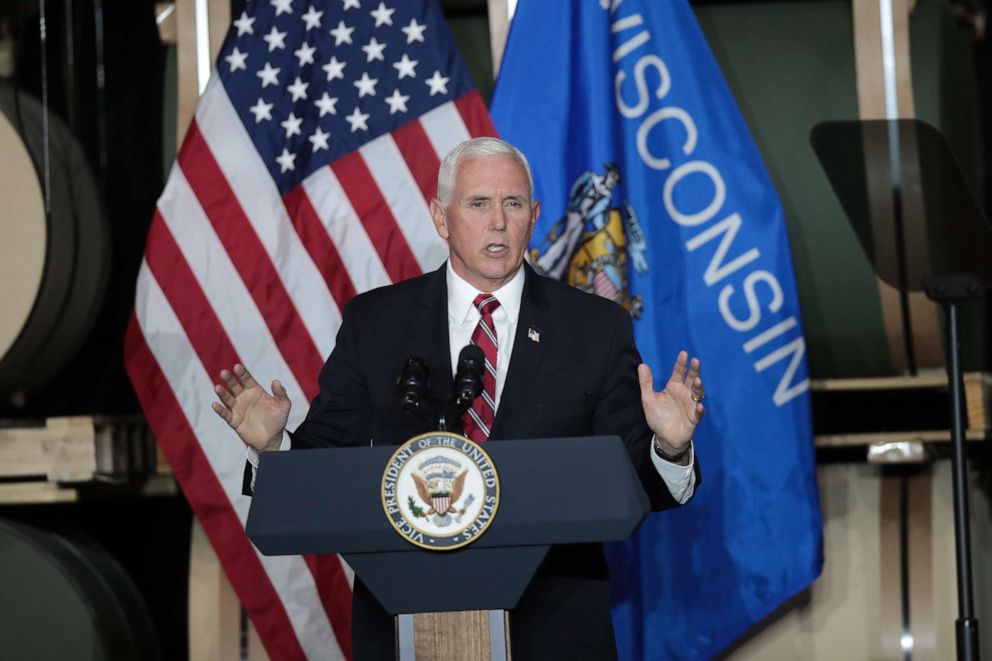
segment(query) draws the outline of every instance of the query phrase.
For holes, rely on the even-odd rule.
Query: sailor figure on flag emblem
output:
[[[454,506],[462,496],[467,472],[457,461],[446,457],[436,456],[420,464],[417,472],[411,473],[416,486],[417,492],[424,504],[430,507],[418,516],[433,516],[434,523],[440,527],[447,527],[451,522],[450,512],[459,516],[465,511]]]
[[[642,296],[630,297],[628,277],[628,259],[638,274],[648,271],[645,237],[633,208],[625,201],[620,209],[612,205],[613,191],[621,180],[619,168],[613,163],[605,163],[603,175],[590,171],[583,172],[572,185],[566,212],[550,229],[538,247],[530,250],[530,262],[539,273],[565,282],[584,291],[597,294],[621,304],[636,319],[641,315]]]

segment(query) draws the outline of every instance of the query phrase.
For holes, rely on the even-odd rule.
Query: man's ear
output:
[[[438,234],[444,240],[448,240],[448,232],[446,224],[446,216],[445,209],[439,199],[435,197],[430,201],[430,211],[433,223]]]
[[[539,200],[535,200],[532,204],[532,209],[531,230],[533,230],[540,215],[541,208],[541,204]]]

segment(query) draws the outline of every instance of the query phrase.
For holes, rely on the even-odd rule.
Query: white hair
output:
[[[440,165],[438,176],[437,196],[444,207],[450,203],[454,188],[455,178],[458,166],[464,158],[481,157],[508,156],[521,165],[527,176],[529,188],[529,198],[533,199],[533,180],[529,163],[521,151],[509,143],[500,139],[491,137],[482,137],[463,141],[446,154]]]

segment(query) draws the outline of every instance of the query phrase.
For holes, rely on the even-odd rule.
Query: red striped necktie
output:
[[[498,341],[492,314],[501,304],[492,294],[478,294],[473,303],[480,313],[480,320],[471,337],[471,342],[481,348],[485,357],[484,386],[481,395],[474,400],[472,405],[463,417],[464,434],[473,441],[482,442],[488,439],[495,416],[496,370]]]

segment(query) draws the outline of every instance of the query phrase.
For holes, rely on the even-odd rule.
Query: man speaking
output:
[[[654,511],[687,503],[699,480],[691,440],[704,411],[698,360],[681,351],[665,388],[656,393],[650,369],[639,361],[629,314],[612,302],[539,276],[523,261],[540,210],[526,157],[511,145],[495,138],[478,138],[461,143],[444,157],[439,171],[437,196],[431,203],[432,222],[449,247],[449,260],[437,271],[356,296],[345,307],[335,346],[319,376],[320,389],[303,423],[291,434],[285,430],[291,403],[278,379],[268,394],[240,364],[221,372],[214,408],[250,447],[244,489],[250,493],[258,452],[294,448],[399,444],[431,429],[428,422],[405,412],[396,391],[396,378],[409,356],[421,356],[430,371],[432,387],[442,400],[454,391],[452,376],[461,347],[476,343],[487,357],[483,392],[465,415],[465,434],[476,441],[618,434],[623,439]],[[553,547],[511,618],[513,659],[608,659],[616,656],[610,613],[606,564],[601,547],[597,544]],[[394,658],[394,627],[391,619],[357,577],[354,584],[353,647],[355,660]]]

